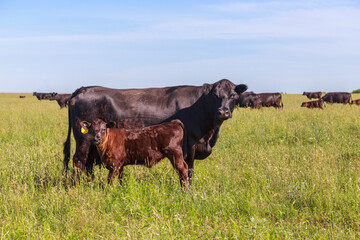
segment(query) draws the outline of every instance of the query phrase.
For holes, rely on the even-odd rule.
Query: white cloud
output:
[[[71,42],[94,41],[104,42],[109,41],[123,41],[142,40],[173,39],[258,39],[281,38],[298,38],[302,39],[311,38],[347,38],[360,39],[360,8],[356,8],[351,6],[339,6],[333,3],[329,5],[323,4],[315,4],[307,1],[303,3],[295,2],[236,3],[205,7],[206,11],[211,8],[210,12],[203,12],[199,17],[195,13],[182,17],[174,17],[170,19],[168,16],[161,18],[157,17],[157,23],[151,23],[143,22],[142,27],[132,31],[114,32],[110,34],[68,35],[9,37],[0,37],[0,43],[25,42]],[[238,15],[227,16],[226,11],[239,12]],[[255,11],[250,17],[248,11]],[[213,16],[212,11],[217,11],[217,15]],[[242,13],[246,11],[247,15],[243,16]]]

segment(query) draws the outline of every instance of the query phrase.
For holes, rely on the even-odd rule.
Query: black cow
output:
[[[58,94],[54,92],[50,93],[43,93],[33,92],[33,96],[36,96],[38,100],[50,100],[50,98],[55,96],[56,95]]]
[[[321,99],[328,103],[337,103],[350,104],[351,100],[352,100],[351,95],[350,93],[346,92],[330,92],[326,94],[321,98]]]
[[[320,100],[322,93],[323,92],[303,92],[302,96],[303,95],[304,95],[309,99],[315,98],[319,98]]]
[[[283,106],[281,93],[260,93],[256,95],[260,96],[259,97],[259,100],[262,107],[269,107],[282,108]]]
[[[69,123],[68,136],[64,145],[64,167],[67,171],[70,157],[70,136],[72,127],[76,145],[76,151],[73,157],[74,167],[91,173],[95,157],[98,164],[100,160],[91,136],[81,132],[80,121],[86,121],[91,122],[96,119],[101,119],[106,122],[113,121],[117,122],[117,127],[138,126],[138,127],[154,125],[164,121],[166,119],[170,121],[170,117],[179,111],[192,105],[196,102],[198,106],[215,109],[221,118],[220,120],[212,116],[204,116],[203,111],[195,112],[193,110],[185,110],[190,114],[186,115],[183,111],[181,114],[187,128],[186,134],[191,137],[191,142],[185,146],[195,147],[195,152],[191,152],[192,156],[186,158],[204,159],[211,154],[212,148],[216,143],[219,133],[219,123],[225,119],[225,116],[230,117],[234,106],[234,102],[238,95],[247,89],[246,85],[236,85],[227,79],[223,79],[213,84],[205,84],[202,86],[182,86],[159,88],[137,89],[113,89],[96,86],[94,87],[82,87],[74,92],[69,102]],[[218,128],[214,129],[210,137],[199,138],[202,133],[192,132],[193,130],[208,129],[208,126],[214,126],[218,126]],[[195,120],[191,126],[186,125],[191,119]],[[189,168],[189,172],[193,171],[193,162]]]
[[[240,85],[236,86],[229,81],[222,84],[214,84],[210,92],[201,96],[194,104],[187,108],[182,109],[169,118],[163,121],[166,122],[172,120],[179,119],[184,125],[183,151],[184,157],[189,169],[190,184],[194,166],[194,160],[199,155],[201,160],[205,158],[212,152],[212,148],[215,144],[219,136],[219,130],[222,123],[226,120],[232,117],[232,113],[234,109],[236,99],[238,94],[247,90],[247,85]],[[202,157],[201,154],[205,154]]]
[[[238,99],[236,101],[236,105],[240,107],[247,108],[247,107],[256,108],[261,108],[261,105],[259,100],[259,96],[253,92],[251,91],[249,92],[245,92],[239,95]]]
[[[73,94],[56,94],[55,96],[51,96],[49,100],[51,101],[56,100],[60,107],[61,108],[66,107],[68,105],[68,101],[69,101],[72,95]]]

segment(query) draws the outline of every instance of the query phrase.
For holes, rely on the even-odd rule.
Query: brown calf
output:
[[[318,108],[323,109],[323,107],[324,101],[322,100],[317,100],[315,101],[303,102],[301,106],[301,107],[305,107],[313,109],[314,108]]]
[[[93,138],[101,157],[102,163],[109,170],[108,181],[111,185],[115,177],[118,176],[121,182],[123,167],[127,165],[144,165],[150,168],[164,158],[168,158],[179,175],[181,187],[187,183],[188,175],[188,166],[184,160],[182,150],[183,132],[184,124],[179,120],[175,120],[157,125],[136,129],[113,128],[116,124],[113,122],[106,123],[100,119],[95,119],[93,123],[83,121],[79,122],[85,135],[88,130]]]
[[[360,105],[360,99],[355,99],[357,100],[352,100],[351,102],[352,106],[353,104],[358,105]]]

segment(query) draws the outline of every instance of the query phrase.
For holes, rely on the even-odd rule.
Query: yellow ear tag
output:
[[[81,129],[81,133],[86,134],[88,133],[88,129],[86,129],[82,127]]]

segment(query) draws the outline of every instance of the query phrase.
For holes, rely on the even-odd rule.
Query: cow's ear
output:
[[[81,120],[80,125],[83,129],[89,129],[91,127],[91,123],[90,123],[86,121],[82,121]]]
[[[106,128],[115,128],[116,127],[116,123],[117,122],[111,121],[106,124]]]
[[[235,91],[239,94],[243,93],[244,92],[248,89],[247,85],[243,84],[239,84],[241,85],[237,85],[235,88]]]

